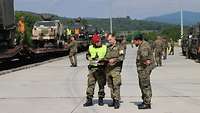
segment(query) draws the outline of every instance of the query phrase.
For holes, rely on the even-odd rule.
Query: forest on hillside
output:
[[[149,31],[144,33],[146,34],[144,35],[150,40],[154,40],[156,37],[156,35],[162,35],[167,37],[172,38],[175,40],[179,40],[177,39],[180,38],[180,26],[176,25],[162,23],[156,22],[151,22],[143,20],[132,19],[128,17],[123,17],[125,18],[113,18],[113,30],[115,33],[126,32],[130,35],[135,31],[140,31],[144,32],[145,31]],[[27,33],[30,37],[31,34],[31,31],[32,27],[36,21],[38,21],[42,20],[40,14],[31,12],[20,11],[16,11],[15,13],[16,17],[16,21],[18,21],[20,16],[24,16],[25,18],[26,23]],[[82,18],[81,24],[86,25],[92,25],[96,27],[100,30],[109,31],[110,26],[109,22],[110,22],[109,18]],[[49,14],[53,16],[53,20],[60,20],[67,26],[72,26],[75,20],[75,18],[72,18],[62,17],[55,15],[51,14]]]

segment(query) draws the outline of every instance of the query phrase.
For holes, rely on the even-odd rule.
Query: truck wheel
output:
[[[11,31],[8,31],[8,36],[7,34],[8,40],[7,41],[9,49],[10,48],[14,48],[16,46],[16,42],[15,33],[12,29]]]

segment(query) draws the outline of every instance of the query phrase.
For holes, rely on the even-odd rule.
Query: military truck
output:
[[[0,49],[6,49],[13,48],[15,45],[15,33],[16,27],[15,23],[14,8],[14,1],[12,0],[0,0]]]
[[[97,31],[97,28],[95,26],[91,25],[87,25],[86,28],[86,33],[90,39]]]
[[[193,59],[195,59],[200,60],[200,50],[199,52],[200,48],[200,23],[198,23],[198,24],[194,26],[193,31],[193,35],[191,39],[190,54]]]
[[[186,55],[186,58],[190,59],[191,57],[191,41],[193,37],[193,32],[194,32],[193,28],[195,27],[191,27],[186,34],[182,39],[181,41],[182,53],[185,57]]]
[[[187,58],[191,59],[190,58],[198,60],[200,60],[200,23],[196,24],[198,25],[195,25],[189,29],[188,33],[182,40],[182,52],[184,56],[185,54],[186,58]]]
[[[76,39],[78,43],[78,50],[83,51],[88,49],[88,45],[91,37],[95,32],[92,32],[97,29],[94,29],[95,27],[91,25],[87,25],[83,23],[85,22],[81,22],[84,21],[79,17],[78,17],[73,24],[71,29],[73,32]]]
[[[64,31],[63,24],[58,20],[54,20],[52,21],[39,21],[35,23],[33,28],[32,31],[32,40],[34,44],[35,45],[41,48],[44,47],[63,47],[64,45]]]

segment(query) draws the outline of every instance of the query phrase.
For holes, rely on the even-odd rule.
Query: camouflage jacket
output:
[[[121,45],[124,49],[128,48],[126,46],[126,40],[124,38],[121,43]]]
[[[155,68],[155,64],[152,50],[148,42],[144,41],[143,41],[141,45],[139,47],[137,52],[137,56],[136,60],[137,70],[143,70],[147,68],[149,68],[151,70]],[[148,60],[152,61],[151,62],[151,63],[150,65],[146,65],[144,62]]]
[[[157,51],[163,51],[164,50],[164,46],[162,40],[158,39],[154,42],[154,50]]]
[[[174,44],[175,45],[173,40],[172,39],[169,43],[170,47],[173,48],[174,48]]]
[[[112,65],[108,65],[108,67],[120,67],[120,64],[119,64],[122,60],[123,62],[124,56],[124,51],[123,47],[121,47],[119,43],[115,43],[117,44],[114,46],[109,46],[107,49],[107,51],[105,59],[107,60],[114,59],[112,58],[116,59],[116,62]]]
[[[163,41],[164,49],[170,48],[169,47],[167,39],[163,39]]]
[[[78,46],[77,41],[71,41],[68,46],[68,47],[70,51],[70,52],[75,53],[73,52],[77,52],[77,44]]]

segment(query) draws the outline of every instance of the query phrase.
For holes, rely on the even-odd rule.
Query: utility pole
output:
[[[184,33],[183,29],[184,31],[183,24],[183,11],[181,7],[181,40],[183,37]]]
[[[184,35],[184,30],[183,23],[184,25],[183,20],[183,14],[182,1],[180,0],[179,1],[180,8],[181,12],[181,16],[180,14],[181,18],[181,35],[179,40],[178,41],[178,45],[181,46],[183,44],[181,42]]]
[[[112,0],[110,0],[110,33],[113,33],[113,28],[112,15]]]
[[[112,21],[112,16],[110,16],[110,33],[113,33],[113,29],[112,26],[113,28]]]

